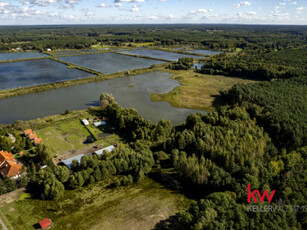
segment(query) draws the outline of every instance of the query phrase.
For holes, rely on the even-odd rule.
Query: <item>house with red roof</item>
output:
[[[13,154],[6,151],[0,151],[0,173],[3,177],[4,176],[11,178],[16,178],[22,173],[23,165],[14,158]]]
[[[26,129],[28,130],[24,130],[24,135],[26,136],[30,136],[28,135],[32,134],[32,129]]]

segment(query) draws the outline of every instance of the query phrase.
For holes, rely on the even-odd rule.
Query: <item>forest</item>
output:
[[[226,52],[207,58],[199,73],[256,79],[257,83],[236,85],[228,90],[222,90],[218,98],[222,102],[217,105],[215,110],[206,114],[200,113],[189,115],[184,123],[174,127],[170,121],[162,120],[156,124],[141,117],[135,109],[120,107],[111,95],[102,94],[100,98],[100,112],[115,129],[117,134],[126,141],[125,146],[121,146],[111,153],[107,153],[102,156],[84,156],[79,163],[74,161],[71,170],[63,166],[55,166],[48,155],[44,146],[39,146],[29,157],[21,160],[27,165],[28,177],[17,184],[13,184],[5,179],[0,179],[2,193],[24,186],[38,199],[60,199],[66,190],[71,190],[113,177],[121,178],[112,186],[127,186],[142,180],[145,176],[156,178],[166,174],[181,184],[180,192],[196,200],[188,210],[182,211],[158,224],[159,229],[307,229],[306,205],[307,195],[307,116],[307,54],[306,50],[307,28],[302,26],[184,25],[112,25],[98,26],[54,26],[42,27],[38,26],[22,27],[0,27],[1,47],[4,51],[21,45],[22,49],[69,48],[88,48],[98,43],[118,46],[130,42],[152,42],[159,46],[187,45],[204,49],[221,50]],[[252,190],[276,192],[271,203],[266,200],[262,203],[252,201],[252,205],[259,207],[270,205],[277,211],[269,212],[253,212],[248,209],[247,187],[250,183]],[[29,143],[21,138],[13,145],[7,136],[14,129],[10,126],[10,130],[1,130],[0,147],[5,150],[28,148]],[[193,59],[181,59],[165,67],[175,70],[191,69]],[[49,166],[38,172],[33,164],[40,160]],[[283,207],[288,211],[277,210]]]

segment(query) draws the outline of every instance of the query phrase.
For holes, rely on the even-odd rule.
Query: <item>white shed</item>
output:
[[[89,121],[87,119],[83,119],[82,122],[85,126],[89,125]]]

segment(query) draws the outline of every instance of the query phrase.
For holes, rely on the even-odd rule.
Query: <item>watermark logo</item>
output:
[[[252,185],[248,184],[247,189],[247,201],[249,204],[252,200],[256,203],[258,203],[257,197],[259,198],[260,202],[261,203],[256,205],[247,205],[247,211],[250,212],[306,212],[307,210],[307,205],[289,205],[291,204],[286,205],[283,201],[279,199],[280,200],[274,203],[276,204],[268,204],[270,205],[264,204],[260,204],[262,203],[264,202],[265,198],[267,198],[268,202],[271,203],[273,198],[276,191],[277,190],[272,190],[271,194],[266,190],[265,190],[262,195],[258,190],[251,191],[251,186]]]
[[[256,194],[258,195],[260,202],[263,202],[266,196],[268,200],[271,204],[271,202],[276,191],[277,190],[273,190],[271,194],[269,195],[268,191],[266,189],[262,195],[260,194],[259,190],[254,190],[252,193],[251,190],[251,186],[252,185],[248,184],[247,189],[248,192],[247,201],[249,203],[251,202],[251,198],[253,198],[253,200],[256,204],[258,202],[255,195]]]

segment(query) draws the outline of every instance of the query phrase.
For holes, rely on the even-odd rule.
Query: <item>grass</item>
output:
[[[20,200],[30,199],[31,198],[31,194],[29,193],[24,193],[19,197],[19,201]]]
[[[91,135],[85,127],[81,124],[79,119],[76,119],[63,123],[49,126],[42,129],[37,130],[38,135],[44,140],[44,143],[47,147],[49,149],[55,154],[62,151],[67,151],[73,149],[80,149],[84,146],[83,142],[85,141],[87,137]]]
[[[154,42],[150,42],[138,43],[132,42],[130,43],[126,43],[123,45],[128,46],[132,45],[130,46],[132,47],[142,47],[153,46],[154,44]]]
[[[218,96],[221,89],[228,89],[235,84],[240,83],[250,83],[254,81],[237,78],[214,75],[207,75],[196,73],[192,70],[188,71],[177,71],[167,70],[174,74],[171,78],[180,81],[181,86],[177,87],[172,91],[165,94],[154,94],[150,96],[153,101],[168,101],[171,105],[175,107],[197,109],[213,110],[214,104]]]
[[[178,192],[164,188],[165,187],[149,178],[145,178],[142,182],[126,187],[107,188],[114,179],[112,180],[99,182],[89,186],[78,189],[74,191],[66,191],[64,198],[58,201],[46,201],[30,199],[14,201],[10,203],[0,204],[0,209],[15,230],[24,230],[33,229],[33,225],[43,218],[51,218],[54,223],[53,229],[148,229],[152,229],[160,221],[165,219],[179,211],[188,208],[192,201],[188,199]]]
[[[110,48],[110,46],[106,45],[101,45],[101,43],[97,43],[99,44],[93,45],[90,47],[93,49],[97,49]]]

